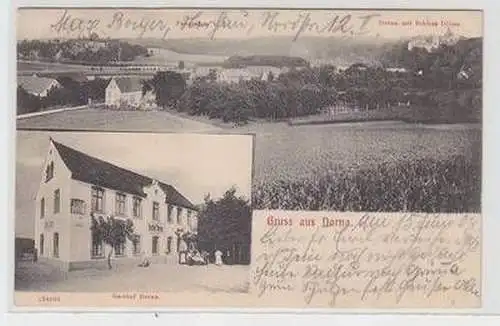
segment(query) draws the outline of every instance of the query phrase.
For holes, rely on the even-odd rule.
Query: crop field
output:
[[[274,131],[257,132],[255,156],[255,174],[252,198],[254,207],[260,209],[287,209],[371,211],[408,211],[449,212],[480,211],[481,167],[481,127],[469,125],[423,126],[391,122],[336,125],[296,126],[275,125]]]

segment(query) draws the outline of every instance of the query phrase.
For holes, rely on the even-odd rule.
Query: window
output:
[[[116,193],[115,209],[115,213],[118,215],[125,215],[126,196],[125,194],[120,193]]]
[[[167,219],[168,223],[172,223],[173,221],[172,212],[173,214],[173,207],[172,205],[168,205],[167,210]]]
[[[97,212],[103,212],[104,208],[103,206],[104,204],[104,190],[101,188],[96,187],[92,187],[92,201],[91,205],[92,207],[92,211]]]
[[[60,212],[60,189],[58,189],[54,191],[54,214]]]
[[[133,254],[135,255],[140,254],[141,250],[141,239],[139,235],[137,235],[134,237],[133,244]]]
[[[44,254],[44,235],[42,234],[40,234],[39,249],[39,255],[43,256]]]
[[[93,237],[92,240],[92,246],[91,257],[94,258],[100,258],[104,257],[103,245],[102,241],[98,241],[96,237]]]
[[[73,214],[77,214],[84,215],[85,213],[85,203],[83,200],[77,199],[71,199],[71,213]]]
[[[55,163],[51,162],[47,165],[46,171],[46,175],[45,182],[47,182],[51,180],[53,178],[54,174],[54,164]]]
[[[157,202],[153,202],[153,217],[152,215],[153,220],[154,220],[158,221],[159,219],[159,203]]]
[[[152,254],[154,255],[158,255],[158,243],[159,237],[157,236],[153,236],[152,239]]]
[[[133,216],[139,218],[141,217],[142,213],[141,202],[142,204],[142,199],[138,197],[134,197],[133,200]]]
[[[40,217],[42,220],[45,216],[45,199],[43,198],[41,198],[40,205]]]
[[[182,208],[178,207],[177,210],[177,224],[180,224],[181,222],[181,220]]]
[[[172,251],[172,238],[170,235],[167,239],[167,253],[171,253]]]
[[[53,238],[53,257],[59,257],[59,235],[58,233],[54,233]]]
[[[124,256],[125,248],[125,244],[123,243],[121,243],[114,246],[115,253],[115,256]]]

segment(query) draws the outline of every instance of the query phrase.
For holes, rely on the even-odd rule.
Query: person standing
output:
[[[214,254],[215,258],[215,265],[220,266],[224,263],[222,261],[222,257],[223,253],[219,250],[216,250]]]

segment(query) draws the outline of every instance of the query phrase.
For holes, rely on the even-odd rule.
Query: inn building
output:
[[[60,269],[67,270],[105,266],[107,255],[112,249],[92,236],[91,225],[92,216],[106,218],[112,216],[117,219],[132,220],[134,227],[135,241],[127,240],[125,244],[113,249],[113,259],[118,262],[136,262],[146,257],[150,260],[177,263],[178,250],[186,250],[186,245],[182,239],[182,234],[188,233],[197,234],[197,208],[171,185],[125,169],[99,159],[50,139],[49,149],[43,167],[43,173],[36,196],[35,241],[39,260],[59,265]]]

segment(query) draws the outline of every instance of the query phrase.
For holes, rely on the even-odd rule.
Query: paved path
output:
[[[176,292],[184,291],[233,292],[243,293],[248,291],[250,276],[250,266],[232,265],[217,266],[213,265],[203,266],[190,266],[174,264],[153,264],[147,268],[132,266],[120,268],[116,267],[112,270],[101,270],[91,269],[68,272],[63,272],[47,264],[41,263],[21,262],[16,269],[16,290],[26,291],[77,292]]]
[[[119,111],[96,109],[82,109],[82,110],[58,112],[47,115],[37,116],[21,119],[17,121],[17,129],[51,129],[74,130],[91,130],[114,131],[161,132],[215,132],[222,129],[210,124],[173,115],[167,112],[155,111]]]

